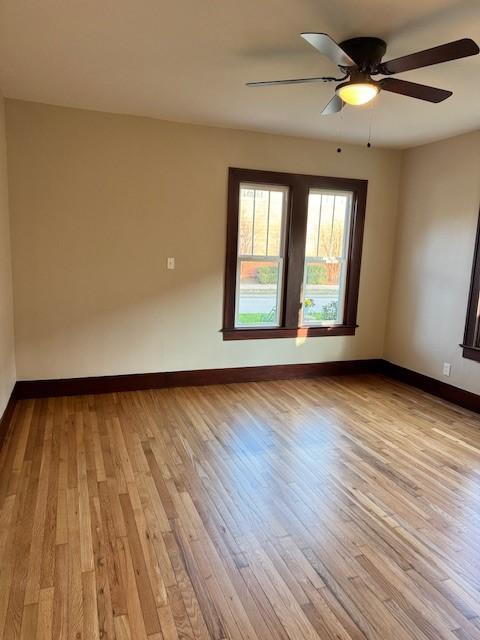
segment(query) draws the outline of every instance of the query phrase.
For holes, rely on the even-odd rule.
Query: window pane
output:
[[[342,262],[333,262],[327,263],[323,261],[307,261],[305,267],[304,295],[303,308],[303,320],[305,324],[336,324],[341,323],[341,308],[342,306],[340,298],[341,289],[340,285],[341,281]]]
[[[322,203],[322,197],[320,193],[316,193],[310,192],[308,202],[307,232],[306,241],[306,256],[309,257],[317,256],[319,233],[319,229],[320,211]]]
[[[285,212],[288,194],[288,189],[284,187],[242,184],[240,188],[239,217],[239,240],[238,250],[239,256],[281,256],[283,251],[283,236]]]
[[[253,255],[267,255],[267,243],[268,223],[269,201],[270,191],[262,190],[256,189],[255,194],[254,225],[253,226]]]
[[[276,191],[270,191],[270,210],[268,230],[268,238],[267,255],[272,256],[279,256],[281,253],[282,227],[283,211],[284,210],[286,194],[284,192]]]
[[[303,286],[303,324],[315,325],[328,324],[341,324],[343,320],[343,311],[345,292],[346,260],[348,253],[348,242],[352,197],[350,193],[311,189],[309,193],[307,223],[304,281]]]
[[[243,254],[247,255],[252,253],[253,247],[253,223],[254,205],[255,193],[254,189],[242,188],[240,190],[239,225],[239,245],[238,250],[239,254]]]
[[[272,261],[258,261],[254,259],[240,259],[238,276],[236,326],[252,327],[257,326],[278,326],[280,316],[279,311],[282,270],[282,263],[280,259]]]
[[[306,257],[344,257],[345,241],[344,234],[346,217],[349,213],[350,201],[349,194],[336,194],[332,192],[322,192],[318,190],[309,190],[306,247]]]

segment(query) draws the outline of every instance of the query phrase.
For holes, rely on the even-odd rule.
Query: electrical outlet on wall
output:
[[[167,260],[167,269],[170,270],[174,270],[175,268],[175,258],[173,257],[168,257]]]
[[[448,377],[450,376],[451,368],[451,364],[446,362],[444,362],[443,365],[443,375],[444,375]]]

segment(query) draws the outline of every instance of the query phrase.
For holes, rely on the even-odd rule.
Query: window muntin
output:
[[[236,298],[235,303],[235,328],[279,327],[281,323],[281,310],[284,279],[285,224],[289,190],[287,186],[240,183],[239,195]]]
[[[351,215],[353,199],[351,192],[311,188],[308,197],[307,224],[305,246],[305,256],[302,295],[302,326],[329,326],[343,323],[349,248]]]

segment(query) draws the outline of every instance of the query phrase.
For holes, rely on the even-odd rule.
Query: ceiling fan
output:
[[[336,94],[323,110],[322,116],[340,112],[346,104],[353,105],[365,104],[374,98],[380,90],[387,91],[435,103],[441,102],[451,96],[453,92],[390,77],[395,74],[478,54],[480,49],[472,39],[465,38],[382,63],[387,46],[384,40],[374,37],[359,37],[346,40],[338,44],[326,33],[302,33],[301,37],[336,64],[342,73],[343,77],[317,77],[246,83],[250,87],[326,82],[341,82],[335,87]],[[378,80],[371,78],[378,75],[388,76]]]

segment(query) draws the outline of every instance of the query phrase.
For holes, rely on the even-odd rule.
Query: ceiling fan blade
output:
[[[399,94],[423,100],[434,103],[438,103],[443,101],[452,95],[451,91],[440,89],[395,78],[384,78],[380,83],[382,90],[388,91]]]
[[[336,94],[325,107],[321,113],[321,115],[331,115],[340,112],[343,108],[345,104],[343,100]]]
[[[268,86],[282,85],[299,84],[309,83],[326,82],[330,82],[338,79],[331,77],[313,77],[311,78],[288,79],[282,80],[265,81],[257,82],[249,82],[245,85],[251,87]]]
[[[302,33],[301,37],[323,54],[332,60],[336,65],[343,67],[356,67],[357,65],[343,49],[328,35],[324,33]]]
[[[379,73],[390,75],[445,62],[478,54],[480,50],[476,43],[467,37],[459,40],[425,50],[382,63],[379,67]]]

